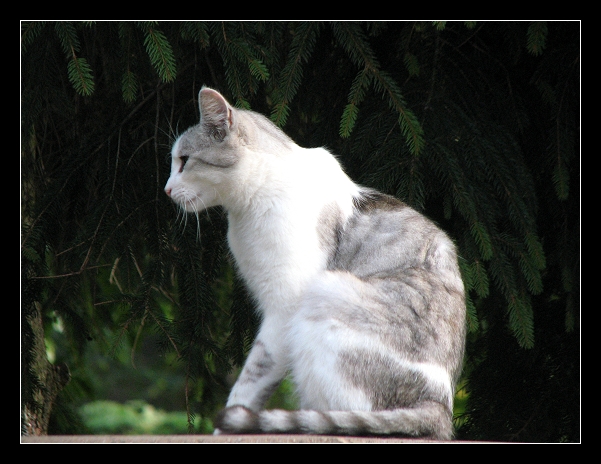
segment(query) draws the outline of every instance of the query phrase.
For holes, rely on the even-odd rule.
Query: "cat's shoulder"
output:
[[[360,188],[359,194],[353,197],[353,213],[349,222],[353,226],[370,230],[389,231],[387,232],[398,231],[419,230],[421,235],[436,233],[441,230],[435,222],[403,201],[391,195],[367,188]]]
[[[397,211],[412,210],[407,204],[395,197],[381,192],[380,191],[366,188],[361,188],[358,193],[353,199],[353,205],[357,213],[366,213],[390,211]]]

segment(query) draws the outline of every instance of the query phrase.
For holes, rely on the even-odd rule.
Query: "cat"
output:
[[[411,436],[445,440],[455,437],[452,419],[455,389],[462,369],[466,333],[464,289],[454,242],[434,223],[398,199],[356,184],[346,175],[337,159],[324,148],[302,148],[262,114],[232,107],[218,91],[203,86],[199,94],[200,122],[180,135],[172,146],[171,172],[164,192],[185,211],[193,213],[220,205],[228,215],[227,240],[237,268],[256,303],[261,319],[261,326],[241,372],[230,393],[225,408],[215,420],[215,434],[254,433],[284,433]],[[263,410],[267,399],[289,372],[301,403],[299,411]]]

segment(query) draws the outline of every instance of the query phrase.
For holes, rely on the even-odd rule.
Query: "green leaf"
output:
[[[408,108],[394,79],[382,69],[361,28],[360,23],[344,22],[334,22],[332,25],[333,31],[338,42],[344,49],[353,63],[360,67],[365,75],[369,76],[376,90],[384,95],[387,99],[391,108],[399,114],[398,122],[410,150],[415,156],[420,153],[424,144],[422,128],[412,111]]]
[[[69,58],[73,56],[80,51],[80,44],[74,24],[72,22],[64,21],[59,21],[55,23],[55,30],[60,41],[61,46],[65,55]]]
[[[492,258],[493,254],[492,244],[490,236],[485,226],[480,222],[476,220],[471,225],[470,230],[476,244],[478,245],[482,259],[486,261]]]
[[[123,98],[126,103],[130,103],[135,101],[137,95],[138,89],[138,82],[137,77],[134,73],[129,70],[126,70],[123,75],[122,80],[122,90]]]
[[[473,286],[477,293],[479,297],[486,298],[489,294],[489,282],[487,273],[485,265],[481,261],[477,260],[472,264],[473,278]]]
[[[444,195],[443,200],[443,210],[444,218],[447,220],[451,219],[453,210],[452,207],[452,197],[449,195]]]
[[[359,110],[358,105],[362,102],[365,97],[367,89],[371,81],[371,76],[368,68],[364,68],[355,78],[351,87],[348,99],[349,103],[345,108],[342,115],[339,132],[340,136],[344,138],[350,136],[358,115]]]
[[[271,119],[277,126],[282,127],[286,122],[288,118],[290,112],[290,108],[286,101],[279,100],[273,107],[272,110]]]
[[[210,23],[211,35],[220,53],[224,64],[226,80],[234,100],[239,107],[250,108],[247,95],[257,93],[258,83],[266,81],[270,75],[267,67],[261,58],[263,48],[254,41],[253,33],[254,27],[246,27],[246,24],[235,22]]]
[[[144,43],[151,62],[157,71],[160,77],[163,82],[172,82],[176,76],[176,64],[171,45],[163,32],[152,27],[147,27]]]
[[[546,45],[546,39],[548,32],[547,22],[543,21],[541,22],[534,22],[528,27],[527,36],[527,49],[531,54],[536,56],[541,55]]]
[[[399,108],[399,123],[407,144],[412,153],[417,156],[422,150],[424,145],[423,132],[422,128],[414,114],[409,108],[403,106]]]
[[[26,246],[22,248],[22,254],[24,258],[29,260],[33,262],[40,262],[41,260],[40,256],[34,248],[27,246]]]
[[[508,304],[509,322],[510,328],[514,334],[519,344],[524,348],[531,349],[534,345],[534,326],[532,306],[528,297],[525,293],[513,295],[509,300]]]
[[[78,94],[85,96],[91,95],[94,91],[94,82],[90,66],[85,58],[78,58],[75,55],[69,62],[67,71],[69,80]]]
[[[206,23],[201,21],[187,21],[182,24],[180,32],[182,38],[186,40],[191,40],[197,42],[203,49],[208,47],[210,43],[209,33],[208,32]]]
[[[538,238],[537,234],[531,231],[527,231],[525,235],[525,243],[529,253],[533,260],[534,264],[537,269],[541,270],[546,268],[546,259],[544,250],[539,238]]]
[[[247,63],[247,64],[252,76],[264,82],[269,78],[269,71],[263,62],[257,57],[255,55],[246,41],[239,39],[231,41],[230,45],[240,60]]]
[[[351,22],[333,22],[332,28],[339,45],[343,47],[355,65],[361,68],[378,69],[380,66],[359,23]]]
[[[345,138],[349,136],[351,132],[356,121],[357,117],[359,111],[357,106],[353,103],[349,103],[345,108],[341,119],[340,128],[339,132],[341,137]]]
[[[534,261],[528,256],[527,258],[523,253],[520,257],[519,262],[520,268],[526,280],[528,288],[531,294],[536,295],[541,293],[543,289],[542,276]]]
[[[27,48],[39,35],[46,23],[45,21],[24,21],[21,25],[21,43],[22,51],[25,52]]]
[[[406,52],[403,60],[408,72],[410,76],[419,76],[420,72],[420,67],[416,56],[411,53]]]
[[[564,162],[560,159],[555,165],[552,174],[552,179],[555,189],[556,194],[559,200],[566,200],[569,196],[569,172]]]
[[[479,322],[476,308],[469,294],[467,291],[465,296],[466,310],[466,317],[468,329],[469,332],[474,333],[478,331],[479,327]]]
[[[398,120],[402,133],[411,152],[415,155],[419,155],[424,146],[423,130],[417,118],[414,114],[407,106],[394,79],[383,71],[377,71],[374,76],[374,84],[377,90],[383,91],[389,101],[389,106],[399,114]]]
[[[316,22],[302,22],[294,30],[293,38],[288,55],[286,64],[281,73],[278,83],[278,87],[274,94],[275,104],[272,111],[271,118],[274,123],[280,127],[283,127],[288,117],[289,111],[289,104],[295,96],[302,80],[303,72],[303,64],[305,64],[311,55],[321,26]]]
[[[561,278],[562,286],[566,293],[573,291],[574,287],[573,277],[572,270],[569,266],[563,265],[561,268]]]

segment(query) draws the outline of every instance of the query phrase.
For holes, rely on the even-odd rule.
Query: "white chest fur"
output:
[[[259,304],[260,310],[264,312],[275,310],[279,311],[293,304],[300,294],[308,281],[325,268],[326,256],[319,247],[316,226],[318,216],[307,211],[303,214],[297,210],[291,219],[293,204],[289,200],[279,199],[270,209],[252,217],[247,215],[238,217],[231,212],[229,216],[228,242],[242,276]]]
[[[229,221],[228,242],[240,271],[263,312],[280,311],[293,305],[307,283],[325,269],[328,257],[319,243],[319,221],[326,206],[336,204],[336,210],[346,217],[352,213],[352,197],[356,187],[343,172],[334,158],[327,151],[320,149],[309,150],[299,149],[299,153],[274,163],[271,174],[258,195],[242,209],[229,209]],[[284,190],[278,185],[286,185]]]

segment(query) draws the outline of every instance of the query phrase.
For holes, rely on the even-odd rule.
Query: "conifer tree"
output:
[[[398,197],[437,221],[457,241],[468,298],[469,337],[463,388],[469,397],[466,411],[457,421],[461,438],[527,441],[579,441],[579,22],[26,22],[21,23],[21,255],[23,428],[29,433],[47,433],[53,404],[67,380],[66,369],[78,368],[85,345],[101,344],[107,351],[127,338],[135,346],[147,327],[154,327],[164,350],[174,352],[185,367],[190,431],[195,431],[195,415],[210,416],[221,407],[227,391],[226,378],[234,365],[240,365],[257,329],[252,304],[237,278],[225,246],[226,219],[219,209],[183,218],[162,191],[169,173],[169,150],[176,134],[198,121],[196,97],[202,84],[217,88],[238,106],[265,113],[302,146],[329,146],[354,180]],[[48,363],[40,338],[59,322],[66,348],[60,367]]]

